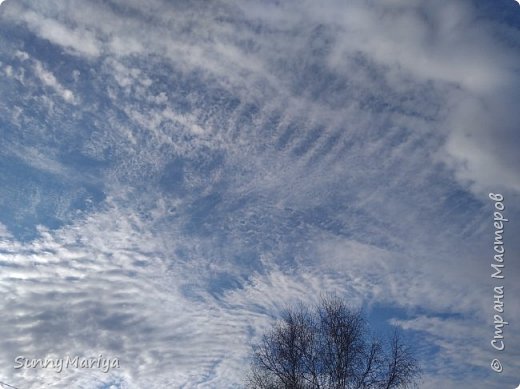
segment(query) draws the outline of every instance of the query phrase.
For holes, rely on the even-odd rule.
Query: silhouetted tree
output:
[[[302,304],[295,309],[287,309],[280,320],[263,336],[259,344],[254,345],[250,371],[246,387],[254,389],[376,389],[409,388],[416,386],[420,373],[418,363],[408,347],[402,341],[397,330],[388,342],[384,343],[370,336],[367,324],[360,311],[351,311],[344,301],[336,297],[323,298],[320,304],[311,311]]]

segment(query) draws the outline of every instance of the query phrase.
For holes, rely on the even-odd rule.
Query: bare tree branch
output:
[[[328,297],[322,299],[319,305],[310,310],[302,304],[294,309],[287,309],[280,320],[264,335],[260,343],[254,346],[250,372],[246,386],[253,389],[379,389],[410,388],[415,386],[420,375],[418,364],[409,347],[402,342],[400,335],[396,330],[390,340],[387,350],[383,347],[383,343],[369,336],[368,326],[361,312],[351,310],[344,301],[336,297]]]

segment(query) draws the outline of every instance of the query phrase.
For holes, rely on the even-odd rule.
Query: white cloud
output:
[[[15,55],[16,57],[22,61],[25,61],[29,59],[30,57],[28,53],[24,51],[20,50],[16,50]]]
[[[174,257],[167,257],[161,246],[161,236],[150,234],[154,227],[140,220],[139,216],[112,205],[104,211],[91,215],[85,220],[55,232],[41,229],[42,238],[24,246],[5,235],[1,243],[0,261],[10,270],[0,275],[0,289],[12,297],[3,302],[2,310],[12,312],[0,321],[2,332],[2,360],[13,363],[16,355],[35,357],[76,355],[95,356],[101,354],[120,358],[122,368],[107,376],[102,373],[67,370],[60,374],[50,370],[4,370],[9,382],[28,388],[56,383],[78,387],[92,388],[111,377],[118,378],[131,387],[198,386],[213,385],[204,378],[215,374],[214,385],[231,385],[243,378],[243,361],[249,351],[249,330],[256,338],[286,304],[304,299],[316,299],[323,290],[341,290],[345,287],[339,278],[301,271],[293,275],[272,267],[265,275],[255,274],[243,289],[231,290],[218,299],[202,288],[194,287],[198,298],[191,299],[181,292],[184,287],[197,284],[208,275],[207,259],[202,258],[183,263]],[[170,246],[185,244],[188,237],[179,237]]]
[[[40,80],[43,84],[51,88],[62,98],[67,102],[71,104],[76,104],[77,100],[72,91],[64,87],[56,78],[54,74],[45,69],[40,61],[35,60],[34,70],[36,75]]]
[[[97,38],[94,33],[86,29],[73,29],[58,21],[53,19],[44,17],[37,13],[31,11],[27,11],[15,16],[20,16],[22,21],[26,23],[28,27],[36,32],[43,38],[48,40],[54,44],[60,45],[74,53],[76,53],[90,57],[96,57],[101,54],[100,45]]]
[[[419,116],[429,117],[432,108],[437,121],[435,127],[428,125],[431,136],[437,136],[444,140],[436,159],[453,169],[462,186],[469,186],[479,197],[492,187],[499,187],[518,192],[519,183],[515,168],[519,163],[515,151],[517,144],[503,141],[514,139],[516,133],[514,102],[518,101],[517,90],[518,55],[506,42],[518,39],[519,33],[484,19],[476,20],[476,10],[467,2],[423,2],[412,5],[397,1],[374,4],[356,1],[347,3],[333,1],[326,7],[312,3],[297,7],[291,3],[279,6],[264,7],[241,1],[236,3],[245,13],[250,23],[261,23],[268,32],[254,38],[257,49],[263,55],[257,60],[265,62],[292,56],[305,56],[309,41],[291,39],[271,40],[271,30],[280,31],[280,35],[292,30],[302,29],[301,25],[321,27],[330,44],[324,51],[321,70],[337,77],[341,74],[357,92],[379,90],[379,96],[384,96],[383,85],[395,93],[403,93],[403,109],[407,98],[412,101]],[[430,85],[437,97],[444,100],[437,109],[414,99],[415,88],[422,83]],[[360,72],[354,64],[363,59],[367,65],[372,66],[378,77]],[[278,86],[287,86],[287,80],[280,77]],[[348,98],[341,101],[345,107],[348,103]]]

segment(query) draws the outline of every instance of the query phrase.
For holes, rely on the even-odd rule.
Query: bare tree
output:
[[[418,364],[409,347],[402,342],[399,334],[396,330],[390,342],[390,354],[387,360],[388,368],[384,385],[384,389],[399,388],[406,388],[413,387],[415,383],[415,378],[419,372],[418,368]]]
[[[416,386],[420,373],[419,366],[409,347],[403,343],[397,331],[386,345],[370,336],[367,323],[360,312],[349,309],[345,302],[336,297],[323,298],[320,304],[312,310],[301,305],[295,309],[287,309],[280,320],[264,335],[260,343],[254,346],[250,372],[246,386],[253,389],[381,389],[408,388]]]

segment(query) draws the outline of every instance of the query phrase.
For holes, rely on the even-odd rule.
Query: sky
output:
[[[384,334],[396,326],[413,345],[424,371],[420,388],[515,388],[520,382],[520,307],[519,303],[520,165],[520,7],[514,0],[403,0],[295,1],[257,0],[175,1],[158,0],[6,0],[0,10],[0,381],[20,388],[240,388],[246,375],[250,349],[286,307],[301,301],[314,305],[322,295],[334,293],[365,312],[375,331]],[[100,355],[120,360],[120,366],[105,373],[95,369],[15,369],[15,358],[96,357]],[[504,195],[505,279],[492,278],[495,203],[488,193]],[[492,349],[494,287],[504,286],[505,351]],[[503,363],[503,373],[495,373],[489,365],[495,357]]]

